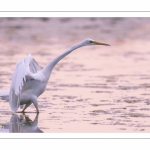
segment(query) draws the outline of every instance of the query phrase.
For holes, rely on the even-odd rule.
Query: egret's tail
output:
[[[1,99],[4,100],[9,101],[9,94],[10,90],[4,90],[0,91],[0,101]]]
[[[10,101],[9,100],[9,94],[10,90],[3,90],[1,91],[0,92],[0,100]],[[23,109],[24,107],[24,105],[20,105],[20,109]]]

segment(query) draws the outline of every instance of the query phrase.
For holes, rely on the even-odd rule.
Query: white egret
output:
[[[25,105],[25,106],[22,111],[22,112],[26,111],[24,110],[33,103],[35,107],[37,112],[39,112],[37,98],[44,92],[49,79],[52,71],[55,65],[63,58],[69,54],[76,49],[82,47],[82,46],[95,45],[102,45],[109,46],[111,45],[95,41],[91,39],[87,38],[81,42],[72,46],[67,50],[55,58],[50,61],[42,70],[36,62],[32,57],[30,53],[26,58],[21,59],[16,65],[16,68],[13,74],[12,79],[10,90],[2,91],[0,92],[0,96],[9,96],[9,103],[12,110],[12,111],[17,112],[19,106]]]

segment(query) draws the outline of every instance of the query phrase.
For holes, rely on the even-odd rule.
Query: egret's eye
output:
[[[93,43],[93,41],[90,41],[90,43]]]

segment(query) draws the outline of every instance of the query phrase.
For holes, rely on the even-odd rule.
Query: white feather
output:
[[[24,86],[24,82],[26,82],[27,78],[30,79],[35,79],[34,74],[35,73],[40,70],[40,68],[36,61],[32,58],[30,54],[25,58],[20,60],[16,65],[16,67],[14,73],[12,77],[12,81],[10,90],[9,99],[9,103],[11,107],[11,108],[13,111],[17,111],[18,107],[19,109],[20,101],[20,96],[22,92],[22,87]]]

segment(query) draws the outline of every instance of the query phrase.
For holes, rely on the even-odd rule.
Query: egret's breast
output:
[[[24,84],[22,91],[22,94],[27,95],[29,96],[34,95],[38,97],[39,96],[45,91],[46,85],[47,83],[46,82],[33,79],[28,79]]]

